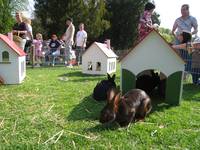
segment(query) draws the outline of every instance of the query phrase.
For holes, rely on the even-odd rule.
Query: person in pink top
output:
[[[151,17],[152,17],[152,14],[155,8],[155,5],[152,3],[148,2],[145,6],[144,12],[143,13],[140,19],[138,28],[139,32],[139,40],[144,38],[146,34],[154,28]]]
[[[35,47],[35,54],[36,58],[37,66],[40,66],[41,60],[43,56],[42,49],[42,45],[43,41],[42,34],[38,33],[36,35],[36,39],[33,40],[33,43]]]

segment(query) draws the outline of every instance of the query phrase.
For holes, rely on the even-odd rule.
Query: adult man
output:
[[[76,60],[79,66],[79,64],[82,64],[82,55],[85,50],[87,38],[87,33],[84,29],[84,24],[82,23],[80,23],[79,28],[79,30],[76,35]]]
[[[12,32],[14,36],[13,37],[14,42],[22,49],[24,50],[25,45],[26,41],[26,37],[27,31],[26,25],[22,20],[22,13],[20,12],[16,12],[15,16],[16,18],[17,23],[15,24],[14,24]]]
[[[73,18],[67,18],[66,25],[68,26],[66,31],[64,35],[64,39],[66,44],[65,55],[65,65],[66,65],[71,68],[73,67],[72,64],[72,60],[71,62],[72,56],[72,46],[74,42],[73,38],[74,38],[75,27],[74,26],[72,22],[73,22],[72,19]]]

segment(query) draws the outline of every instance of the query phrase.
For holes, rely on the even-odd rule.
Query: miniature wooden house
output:
[[[1,84],[18,84],[22,82],[26,75],[26,66],[25,55],[26,55],[23,50],[18,47],[14,42],[10,40],[7,36],[0,34],[0,79]]]
[[[163,38],[157,31],[153,30],[147,34],[144,39],[137,43],[135,47],[131,49],[128,53],[121,58],[121,86],[123,93],[124,93],[133,88],[135,88],[137,77],[139,74],[145,71],[152,70],[159,70],[166,78],[165,96],[166,102],[170,104],[177,105],[179,104],[182,96],[182,84],[184,67],[185,63],[182,59],[176,52]]]
[[[117,56],[110,48],[107,44],[100,43],[96,42],[94,42],[86,51],[83,55],[82,58],[82,72],[86,74],[100,75],[104,75],[108,73],[110,74],[114,72],[116,72],[116,60]]]

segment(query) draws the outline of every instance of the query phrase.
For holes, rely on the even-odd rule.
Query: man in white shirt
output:
[[[79,28],[79,30],[76,35],[76,60],[79,66],[79,64],[82,64],[82,55],[85,50],[87,38],[87,33],[84,29],[84,24],[82,23],[80,23]]]
[[[73,67],[72,64],[72,60],[71,62],[72,58],[72,46],[74,42],[73,37],[74,39],[74,36],[75,28],[72,22],[72,18],[67,18],[66,25],[68,26],[66,31],[64,35],[65,45],[66,43],[65,56],[65,65],[67,65],[71,68]]]

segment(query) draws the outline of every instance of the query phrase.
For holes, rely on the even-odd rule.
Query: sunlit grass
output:
[[[97,102],[92,99],[91,94],[96,83],[102,79],[107,78],[104,76],[97,76],[83,75],[80,69],[76,68],[71,70],[63,67],[56,67],[52,68],[42,68],[28,69],[26,78],[23,84],[19,85],[0,86],[0,149],[88,149],[174,149],[199,149],[200,145],[200,88],[190,84],[184,84],[183,99],[180,106],[174,107],[169,106],[162,103],[155,105],[151,114],[147,117],[145,122],[132,124],[129,128],[120,128],[115,124],[108,127],[100,124],[98,120],[100,111],[105,104],[104,102]],[[117,84],[119,85],[120,76],[118,68],[117,75]]]

